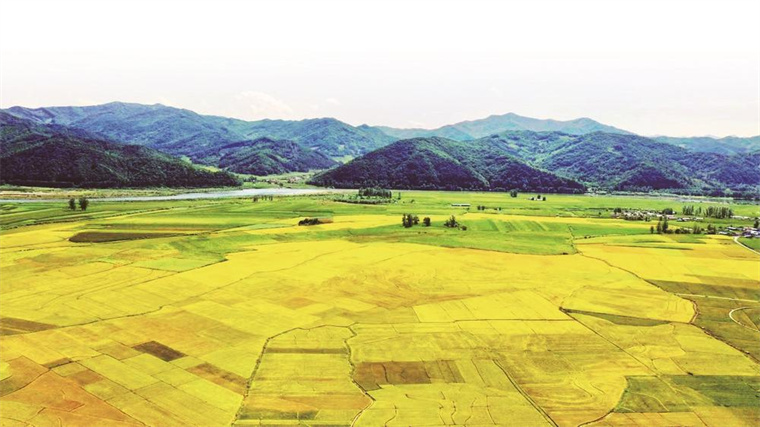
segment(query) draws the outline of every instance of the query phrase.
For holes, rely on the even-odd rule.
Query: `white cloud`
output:
[[[230,114],[241,119],[254,120],[266,118],[276,118],[283,119],[292,117],[294,112],[293,108],[285,102],[267,93],[255,91],[243,91],[234,96],[234,101],[230,107]]]

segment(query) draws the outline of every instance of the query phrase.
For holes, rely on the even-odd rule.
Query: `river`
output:
[[[247,189],[205,192],[191,193],[182,193],[170,195],[142,196],[130,196],[108,197],[99,198],[95,197],[89,197],[90,200],[100,202],[107,201],[111,202],[120,201],[160,201],[183,200],[208,199],[231,198],[240,198],[258,196],[291,196],[336,193],[343,192],[346,190],[330,189],[300,189],[278,188],[268,188],[264,189]],[[0,203],[18,203],[51,202],[65,202],[69,199],[39,198],[30,198],[20,199],[0,199]]]

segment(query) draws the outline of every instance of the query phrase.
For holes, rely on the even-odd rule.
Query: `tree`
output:
[[[650,234],[654,234],[655,228],[654,230],[654,226],[650,226]]]
[[[402,224],[405,228],[409,228],[419,223],[419,218],[417,215],[407,214],[403,214],[402,217]]]
[[[451,215],[449,219],[448,219],[444,222],[444,226],[450,228],[455,228],[459,226],[459,225],[454,215]]]
[[[662,228],[662,232],[667,233],[668,229],[668,220],[667,216],[664,216],[663,219]]]
[[[657,224],[656,227],[657,234],[662,234],[663,231],[662,226],[662,220],[660,219]]]
[[[68,202],[68,206],[71,211],[76,210],[76,201],[74,198],[70,198]]]
[[[424,217],[423,220],[423,224],[425,227],[429,227],[431,224],[431,219],[428,217]]]
[[[510,196],[514,198],[516,198],[518,195],[518,191],[516,190],[511,190],[510,192]]]
[[[760,219],[755,219],[755,221],[753,225],[753,228],[757,229],[760,228]]]
[[[542,198],[542,201],[546,201],[546,197],[544,195]]]
[[[86,197],[82,197],[78,199],[79,205],[79,206],[82,211],[86,211],[89,204],[89,202],[87,198]]]

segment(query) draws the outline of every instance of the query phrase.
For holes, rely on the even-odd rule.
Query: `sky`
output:
[[[169,105],[199,112],[251,120],[333,117],[348,123],[428,128],[510,112],[530,117],[566,120],[584,116],[643,135],[697,136],[759,135],[760,127],[760,1],[639,0],[593,1],[422,1],[407,0],[301,1],[191,1],[130,0],[88,1],[0,0],[0,108],[99,104],[114,101]]]

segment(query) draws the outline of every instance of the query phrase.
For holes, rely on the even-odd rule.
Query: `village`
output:
[[[681,214],[671,209],[666,209],[661,212],[646,210],[615,208],[610,217],[630,221],[658,221],[657,233],[668,232],[668,221],[674,221],[680,223],[691,223],[704,222],[706,217],[694,215],[695,212],[702,212],[701,207],[697,210],[690,206],[686,206]],[[715,234],[747,238],[760,238],[760,221],[755,217],[753,226],[720,226],[716,227],[710,224],[704,229],[695,224],[695,226],[676,229],[674,233]],[[710,210],[706,211],[710,218],[721,219],[752,220],[753,218],[745,216],[733,215],[731,209],[724,208],[717,210]]]

